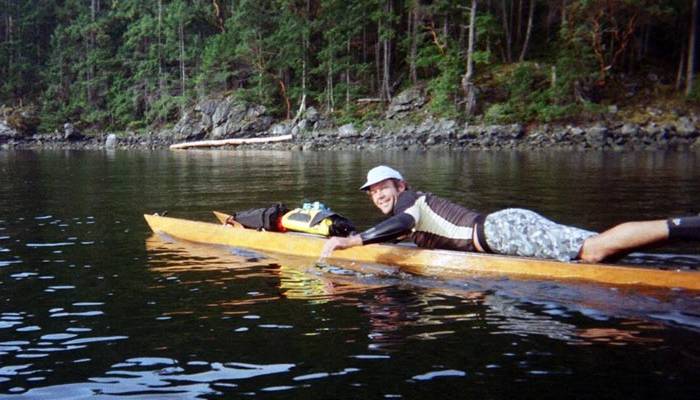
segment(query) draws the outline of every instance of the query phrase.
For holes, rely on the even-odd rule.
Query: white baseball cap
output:
[[[370,186],[382,181],[389,179],[395,179],[403,181],[402,175],[397,171],[389,167],[384,165],[380,165],[371,169],[367,174],[367,180],[365,184],[361,186],[360,190],[368,190]]]

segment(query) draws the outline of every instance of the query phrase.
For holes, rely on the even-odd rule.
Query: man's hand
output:
[[[324,245],[320,258],[321,260],[325,259],[330,256],[333,251],[337,249],[343,249],[351,247],[360,246],[363,244],[362,240],[360,235],[354,235],[347,237],[332,237],[328,239]]]

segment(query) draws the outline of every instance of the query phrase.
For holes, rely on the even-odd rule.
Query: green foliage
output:
[[[359,97],[380,97],[384,66],[388,68],[392,94],[411,83],[408,63],[415,62],[417,78],[427,84],[432,113],[457,118],[462,99],[461,78],[466,70],[468,3],[445,0],[424,1],[356,0],[216,0],[128,0],[92,2],[81,0],[4,1],[0,14],[0,104],[36,103],[41,108],[42,130],[51,131],[68,121],[97,129],[119,129],[167,124],[177,119],[181,111],[212,92],[226,92],[249,102],[262,104],[280,116],[297,109],[302,98],[309,104],[332,110],[339,121],[357,121],[381,114],[380,108],[361,108],[356,104]],[[528,56],[533,63],[512,66],[503,61],[507,32],[511,32],[513,53],[522,45],[527,19],[512,13],[505,22],[501,2],[477,2],[474,82],[485,85],[484,97],[476,101],[485,108],[484,119],[495,122],[554,121],[596,110],[600,97],[582,95],[581,88],[589,88],[604,75],[605,80],[651,65],[668,72],[662,79],[672,80],[687,37],[691,2],[680,0],[661,2],[650,0],[567,0],[565,13],[560,9],[562,2],[538,2]],[[615,52],[624,42],[624,29],[632,23],[634,29],[627,48],[616,59]],[[220,7],[223,30],[213,6]],[[697,90],[686,100],[698,102]],[[386,40],[389,62],[383,58]],[[416,20],[416,30],[407,31]],[[603,41],[595,42],[595,31]]]
[[[484,114],[484,121],[491,124],[508,123],[516,122],[517,118],[516,114],[512,108],[511,104],[509,102],[505,103],[498,103],[490,105]]]
[[[456,100],[459,94],[461,76],[463,72],[459,57],[452,53],[440,59],[438,65],[439,74],[429,82],[428,87],[429,94],[431,95],[430,107],[432,111],[441,116],[448,117],[453,117],[457,116]]]
[[[573,116],[581,110],[581,106],[575,102],[572,96],[567,96],[566,89],[567,84],[562,84],[558,81],[556,85],[552,85],[550,66],[528,63],[520,63],[513,70],[502,78],[502,85],[508,93],[506,102],[492,104],[486,111],[484,115],[484,120],[489,123],[498,123],[529,122],[533,121],[548,122],[569,118]]]

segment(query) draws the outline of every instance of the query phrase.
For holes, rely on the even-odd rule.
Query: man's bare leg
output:
[[[580,260],[587,262],[600,262],[609,257],[631,251],[638,248],[662,242],[668,240],[669,236],[668,220],[654,220],[652,221],[644,221],[623,223],[592,237],[585,240],[580,253]]]

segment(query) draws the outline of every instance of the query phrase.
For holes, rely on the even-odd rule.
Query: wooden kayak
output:
[[[490,275],[553,280],[571,280],[586,281],[616,285],[629,285],[700,290],[700,272],[686,271],[676,268],[657,269],[645,267],[602,264],[570,263],[529,258],[442,250],[429,250],[399,245],[374,244],[335,251],[329,261],[342,260],[344,268],[355,264],[360,268],[363,263],[389,265],[399,267],[402,271],[413,274],[451,279]],[[306,234],[269,232],[235,228],[221,224],[195,221],[154,215],[143,215],[151,229],[156,233],[191,242],[223,245],[318,259],[326,238]],[[229,215],[221,213],[215,213],[220,220],[225,220]]]

